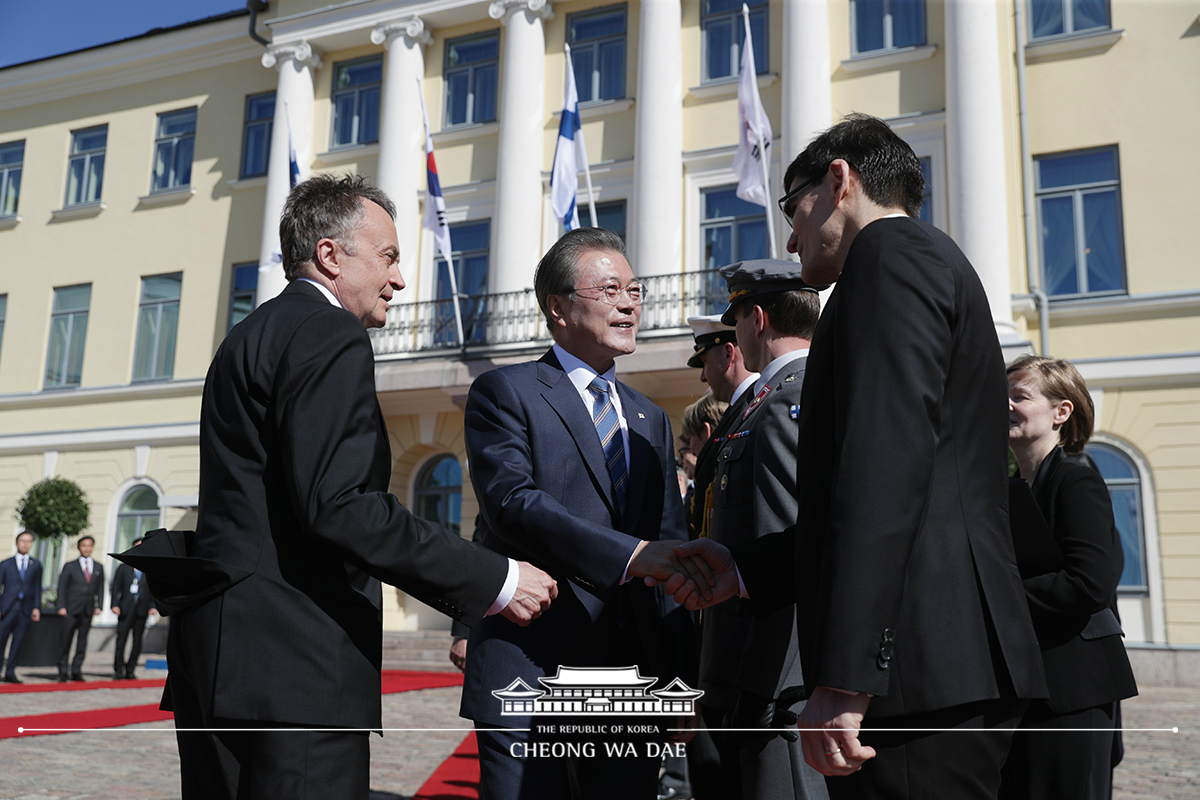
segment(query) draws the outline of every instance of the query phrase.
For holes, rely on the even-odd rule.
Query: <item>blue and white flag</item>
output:
[[[288,131],[289,163],[289,171],[290,189],[294,188],[302,180],[298,161],[295,148],[290,117],[290,111],[285,100],[285,115],[287,119]]]
[[[738,106],[740,134],[732,169],[738,178],[736,196],[748,202],[767,207],[766,172],[762,158],[766,156],[768,165],[773,134],[770,122],[763,108],[758,88],[748,8],[743,3],[743,19],[745,35],[740,64],[738,94]]]
[[[427,176],[427,192],[422,225],[433,233],[436,246],[449,267],[451,283],[455,283],[453,266],[450,232],[446,219],[446,209],[435,160],[429,120],[419,79],[418,80],[418,93],[421,103],[424,123]],[[457,295],[457,286],[452,290]]]
[[[566,48],[566,86],[564,103],[550,181],[551,193],[551,207],[557,219],[570,231],[580,226],[576,201],[580,164],[587,165],[587,157],[578,112],[578,97],[569,45]]]

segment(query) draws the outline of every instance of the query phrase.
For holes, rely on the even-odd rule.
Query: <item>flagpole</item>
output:
[[[770,206],[769,156],[760,128],[758,132],[757,141],[760,162],[763,175],[763,189],[766,213],[771,258],[777,258],[778,250],[774,224]],[[749,11],[747,3],[743,3],[742,11],[747,38],[750,34],[749,21]]]
[[[440,185],[435,196],[434,188],[430,184],[430,161],[433,151],[429,120],[424,101],[423,91],[420,76],[413,76],[417,83],[419,97],[422,109],[426,138],[426,167],[427,177],[426,208],[424,216],[428,223],[438,218],[436,214],[430,214],[430,204],[436,204],[437,196],[440,196]],[[464,332],[459,304],[459,295],[454,264],[450,252],[442,252],[443,257],[446,262],[452,295],[452,301],[459,347],[465,351],[465,341]],[[433,230],[435,237],[435,245],[437,238],[437,231]],[[444,218],[439,223],[445,225]]]

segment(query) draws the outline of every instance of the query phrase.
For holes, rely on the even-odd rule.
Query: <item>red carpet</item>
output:
[[[448,759],[444,761],[413,797],[413,800],[450,800],[454,798],[478,798],[480,775],[476,734],[471,731]]]
[[[44,729],[49,728],[82,729],[111,728],[174,718],[172,713],[158,710],[158,703],[70,712],[0,718],[0,739],[62,732],[66,731],[19,731],[20,728]],[[439,688],[462,685],[463,676],[459,672],[425,672],[398,670],[383,670],[381,694],[389,694],[431,688]],[[164,679],[102,681],[38,684],[1,684],[1,693],[68,691],[95,689],[159,688],[165,684]],[[474,781],[478,783],[478,768],[476,763]]]

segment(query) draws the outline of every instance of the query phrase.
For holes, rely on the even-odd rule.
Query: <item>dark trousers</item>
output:
[[[1049,710],[1044,701],[1038,701],[1025,715],[1015,736],[1008,761],[1004,767],[999,797],[1003,800],[1110,800],[1112,787],[1114,728],[1114,703],[1059,716]]]
[[[80,675],[87,648],[87,643],[94,612],[90,609],[82,614],[67,614],[65,624],[63,628],[60,656],[57,666],[59,675],[64,676],[68,674],[68,660],[70,656],[72,638],[79,632],[76,638],[74,658],[70,660],[70,676]]]
[[[647,750],[643,742],[616,736],[606,739],[611,742],[634,741],[641,756],[632,758],[608,757],[602,738],[574,738],[553,734],[541,734],[535,729],[529,732],[493,728],[477,722],[476,729],[479,747],[480,778],[480,800],[655,800],[661,756],[645,756]],[[541,722],[551,724],[605,724],[622,718],[600,717],[578,720],[562,717],[544,717]],[[552,748],[583,747],[590,742],[593,749],[579,751],[588,755],[567,755]]]
[[[148,617],[136,615],[132,613],[119,615],[116,632],[114,662],[114,672],[118,674],[124,673],[132,674],[136,666],[141,652],[144,633]],[[126,642],[129,636],[132,632],[132,647],[128,659],[124,659]]]
[[[860,771],[846,777],[826,777],[830,800],[946,800],[994,800],[999,790],[1001,774],[1015,731],[1027,701],[991,700],[901,717],[870,719],[860,734],[860,740],[878,751],[876,757],[866,762]]]
[[[29,614],[23,613],[19,603],[15,605],[0,618],[0,658],[4,657],[4,649],[11,635],[11,643],[9,647],[5,669],[5,675],[9,677],[15,677],[14,671],[18,662],[19,652],[26,632],[31,622]]]
[[[288,724],[215,718],[204,713],[184,661],[172,660],[167,690],[174,713],[180,759],[182,800],[368,800],[370,760],[368,733],[353,731],[312,731]]]

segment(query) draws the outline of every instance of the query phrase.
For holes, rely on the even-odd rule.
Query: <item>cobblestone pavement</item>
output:
[[[178,759],[169,722],[160,722],[95,733],[75,733],[0,740],[0,799],[16,800],[174,800],[179,797]],[[1200,688],[1149,688],[1123,705],[1126,728],[1179,728],[1179,733],[1130,731],[1125,733],[1126,757],[1115,773],[1114,800],[1194,800],[1200,797]],[[419,728],[423,730],[387,732],[382,738],[372,736],[372,800],[408,800],[465,736],[465,732],[429,730],[467,727],[457,715],[459,689],[445,687],[383,696],[384,726],[390,728]],[[159,688],[0,694],[0,717],[156,703]],[[98,681],[110,677],[104,653],[85,664],[85,677]],[[54,670],[27,668],[17,673],[31,684],[54,678]],[[160,677],[162,673],[139,671],[139,677]]]

